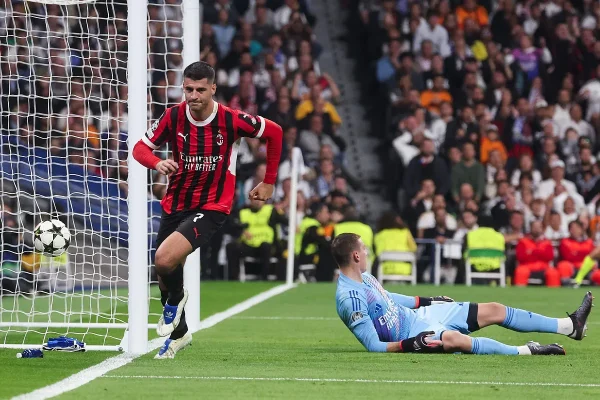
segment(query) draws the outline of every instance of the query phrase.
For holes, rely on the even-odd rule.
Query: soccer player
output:
[[[177,352],[191,342],[191,336],[188,332],[184,309],[189,294],[183,287],[183,265],[188,255],[208,242],[212,235],[223,226],[231,210],[235,187],[237,153],[242,137],[266,139],[267,149],[267,164],[265,178],[249,194],[250,199],[265,201],[272,197],[282,148],[282,128],[275,123],[260,116],[255,116],[231,109],[212,100],[216,90],[215,71],[205,62],[194,62],[183,70],[183,86],[185,101],[167,109],[164,113],[151,127],[133,149],[133,157],[144,166],[169,176],[167,192],[161,203],[163,211],[157,238],[157,248],[155,262],[164,310],[157,327],[157,333],[161,336],[169,336],[155,358],[173,358]],[[169,142],[173,158],[162,160],[152,153]]]
[[[563,347],[557,344],[543,345],[531,341],[523,346],[510,346],[488,338],[479,337],[471,338],[468,334],[490,325],[498,325],[520,332],[544,332],[561,334],[577,340],[582,340],[587,329],[586,322],[592,306],[592,294],[587,292],[580,307],[566,318],[552,318],[495,303],[446,302],[432,305],[432,299],[408,296],[387,292],[372,275],[366,273],[368,254],[360,236],[347,232],[336,237],[332,243],[333,256],[341,269],[336,294],[338,315],[369,352],[425,352],[429,353],[458,352],[478,354],[533,355],[565,355]]]

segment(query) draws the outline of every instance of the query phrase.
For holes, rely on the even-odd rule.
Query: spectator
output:
[[[441,75],[435,75],[433,78],[433,87],[429,90],[425,90],[421,95],[421,105],[434,115],[439,116],[440,114],[440,107],[443,102],[452,103],[452,97],[449,92],[445,89],[444,84],[444,77]]]
[[[561,216],[557,211],[551,210],[546,212],[548,216],[547,218],[546,229],[543,235],[550,240],[560,240],[569,236],[569,232],[563,228]]]
[[[487,164],[489,160],[491,151],[497,151],[499,156],[503,163],[505,163],[507,159],[507,152],[505,147],[499,137],[497,127],[494,125],[488,125],[486,131],[486,135],[481,139],[480,158],[482,164]]]
[[[483,6],[477,5],[476,0],[464,0],[463,5],[458,7],[456,12],[457,18],[458,28],[463,30],[466,20],[471,19],[480,27],[488,25],[488,15],[487,11]]]
[[[438,118],[431,124],[431,138],[434,142],[435,146],[437,152],[439,152],[444,142],[448,123],[452,121],[454,112],[451,102],[442,101],[440,105],[440,114]]]
[[[391,40],[389,44],[388,51],[387,55],[378,60],[377,65],[377,74],[376,72],[377,80],[381,83],[388,83],[392,80],[395,75],[397,70],[401,69],[400,57],[402,50],[402,46],[399,40]]]
[[[404,175],[404,187],[409,198],[414,198],[422,181],[426,179],[430,179],[434,181],[436,186],[436,193],[445,194],[449,191],[449,175],[445,163],[435,153],[435,145],[430,139],[426,139],[422,142],[420,155],[415,156],[410,162],[406,168]]]
[[[453,120],[448,123],[446,133],[443,149],[447,149],[454,146],[462,146],[463,143],[467,141],[471,134],[476,133],[478,129],[477,125],[474,122],[474,116],[472,106],[466,105],[461,109],[459,118]]]
[[[408,205],[404,214],[405,218],[412,232],[416,232],[417,221],[421,215],[431,210],[433,206],[433,201],[435,193],[435,184],[433,180],[429,179],[426,179],[421,182],[421,188],[417,194],[410,200],[409,207]]]
[[[564,179],[565,165],[563,161],[559,160],[555,160],[550,163],[551,173],[551,178],[541,182],[536,192],[536,197],[543,198],[543,199],[547,198],[554,193],[557,186],[562,186],[569,195],[573,195],[577,194],[577,190],[575,184]]]
[[[315,114],[310,117],[310,128],[301,132],[299,138],[298,143],[304,154],[307,162],[309,166],[316,166],[318,159],[320,150],[322,145],[327,145],[331,147],[336,158],[340,153],[340,149],[331,138],[323,133],[323,120],[321,116]]]
[[[225,9],[221,9],[218,13],[218,24],[214,24],[212,27],[214,33],[215,41],[219,54],[220,58],[225,58],[229,54],[231,47],[231,43],[234,36],[236,32],[236,28],[229,22],[229,12]]]
[[[415,33],[413,41],[413,46],[412,48],[414,52],[419,52],[421,49],[421,45],[424,40],[429,40],[433,45],[435,52],[439,54],[444,58],[450,55],[450,50],[448,33],[444,27],[439,24],[439,15],[437,11],[433,9],[430,9],[427,14],[427,22],[425,23],[421,22]]]
[[[435,244],[444,245],[449,240],[453,238],[456,232],[455,229],[450,229],[447,224],[447,212],[445,208],[437,208],[434,212],[434,226],[425,230],[423,236],[424,239],[435,240]],[[433,256],[435,249],[435,245],[428,245],[430,257],[432,261],[436,258]],[[444,252],[441,258],[441,264],[449,264],[448,254]],[[429,280],[427,276],[424,276],[424,280]]]
[[[452,191],[452,195],[456,203],[460,202],[459,193],[463,184],[468,183],[474,192],[474,198],[478,203],[481,199],[485,188],[485,171],[483,167],[475,158],[475,149],[473,144],[468,142],[463,145],[463,156],[462,161],[453,168],[451,173]]]
[[[309,99],[301,101],[296,110],[295,116],[297,120],[302,120],[310,114],[314,112],[322,92],[321,86],[317,83],[312,87]],[[342,122],[342,121],[335,107],[328,101],[324,101],[321,112],[328,115],[331,121],[334,131]]]
[[[536,169],[534,167],[532,156],[528,154],[523,154],[519,159],[519,163],[518,168],[512,172],[510,184],[518,188],[521,176],[526,173],[531,176],[534,190],[542,181],[542,177],[540,172]]]
[[[438,209],[442,209],[446,210],[446,202],[443,195],[435,195],[432,202],[431,209],[421,214],[417,222],[417,234],[418,238],[424,238],[425,231],[435,227],[435,211]],[[446,214],[445,218],[445,226],[452,230],[456,230],[457,226],[457,222],[454,216],[450,214]]]
[[[334,182],[335,178],[333,161],[330,159],[321,159],[319,163],[319,173],[317,177],[316,184],[316,194],[321,198],[326,197],[334,187]]]

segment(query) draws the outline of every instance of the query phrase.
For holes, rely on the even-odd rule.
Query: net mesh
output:
[[[84,324],[95,323],[111,324],[127,322],[127,122],[127,5],[125,0],[87,2],[63,1],[30,2],[0,5],[0,70],[1,74],[0,187],[1,230],[0,257],[0,344],[40,344],[57,335],[66,334],[95,345],[116,345],[123,337],[123,329],[100,328]],[[181,99],[181,2],[169,0],[168,4],[150,4],[148,8],[149,50],[149,123],[171,104]],[[44,258],[33,252],[33,228],[39,221],[50,218],[61,219],[69,228],[73,236],[67,256],[56,258]],[[164,194],[166,182],[150,175],[149,202],[151,254],[155,251],[155,240],[160,212],[159,200]],[[150,321],[156,322],[159,313],[157,290],[152,286]],[[154,278],[150,267],[149,276]]]

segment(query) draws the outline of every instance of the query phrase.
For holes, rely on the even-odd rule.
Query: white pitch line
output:
[[[600,384],[592,383],[550,383],[528,382],[505,382],[483,381],[453,381],[431,380],[386,380],[364,379],[323,378],[302,378],[280,377],[232,377],[210,376],[172,376],[122,375],[108,375],[101,378],[110,379],[173,379],[188,380],[249,381],[278,381],[301,382],[320,382],[343,383],[377,383],[400,384],[430,384],[453,385],[510,386],[534,386],[557,387],[600,387]]]
[[[232,319],[251,320],[316,320],[320,321],[327,320],[333,320],[337,321],[340,318],[328,317],[304,317],[282,316],[237,316]]]
[[[129,363],[141,356],[124,353],[106,360],[98,364],[81,371],[58,382],[19,396],[13,397],[13,400],[40,400],[54,397],[75,389],[88,383],[95,379],[100,377],[113,370]],[[280,285],[250,298],[222,312],[213,315],[201,321],[197,329],[191,333],[209,328],[266,300],[284,292],[296,286],[294,285]],[[148,342],[147,354],[157,349],[163,345],[165,338],[157,338]]]

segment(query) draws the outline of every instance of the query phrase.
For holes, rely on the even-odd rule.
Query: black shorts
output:
[[[189,242],[192,246],[194,250],[206,244],[214,234],[223,226],[227,219],[228,215],[221,212],[210,210],[205,210],[183,211],[168,214],[163,210],[157,238],[156,247],[158,249],[162,242],[175,231],[180,232]]]

